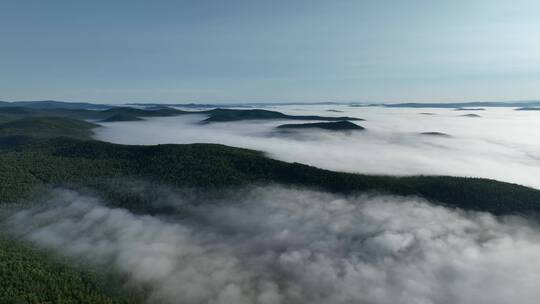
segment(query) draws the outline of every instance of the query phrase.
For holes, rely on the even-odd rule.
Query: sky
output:
[[[37,100],[48,99],[113,103],[136,102],[323,102],[397,102],[408,101],[427,102],[540,99],[540,2],[533,0],[458,0],[452,1],[390,0],[273,0],[185,1],[95,0],[91,1],[55,0],[0,0],[0,100]]]

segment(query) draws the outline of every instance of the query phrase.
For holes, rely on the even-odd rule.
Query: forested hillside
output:
[[[0,108],[0,122],[10,121],[26,117],[49,117],[66,118],[102,121],[106,122],[121,121],[133,121],[148,117],[167,117],[194,114],[198,114],[209,115],[202,123],[221,122],[226,122],[248,120],[266,120],[270,119],[291,120],[317,120],[322,121],[363,120],[363,119],[351,117],[341,117],[305,115],[289,115],[279,112],[260,109],[226,109],[218,108],[210,110],[200,111],[185,111],[168,107],[154,107],[147,109],[142,109],[127,107],[113,107],[105,109],[95,110],[91,110],[80,108],[37,108],[18,106],[5,106]]]
[[[213,144],[137,146],[120,145],[91,140],[92,130],[97,125],[69,117],[39,116],[27,115],[25,110],[9,108],[12,113],[5,113],[6,120],[0,126],[0,207],[16,207],[34,201],[50,188],[59,186],[92,192],[104,198],[107,203],[141,213],[179,212],[152,203],[152,197],[121,186],[127,182],[140,182],[173,189],[188,189],[218,195],[228,189],[253,185],[276,184],[311,188],[345,194],[352,194],[368,192],[388,194],[420,196],[436,203],[468,210],[480,210],[502,215],[519,213],[531,217],[540,211],[540,191],[527,187],[485,179],[441,176],[423,176],[401,177],[368,175],[334,172],[296,163],[288,163],[268,158],[261,152]],[[4,232],[0,236],[0,303],[138,303],[141,293],[122,288],[117,278],[110,277],[65,261],[58,260],[47,253],[11,239]],[[113,115],[124,115],[121,113],[109,113]]]
[[[343,120],[344,121],[328,122],[309,123],[293,124],[286,124],[280,125],[275,128],[283,130],[294,129],[317,129],[333,131],[342,131],[361,130],[365,130],[365,128],[349,121]]]
[[[315,188],[342,193],[350,193],[368,191],[402,195],[417,195],[444,204],[469,210],[481,210],[496,214],[527,213],[540,211],[540,191],[522,186],[485,179],[476,178],[420,176],[407,177],[377,176],[334,172],[296,163],[288,163],[267,158],[260,152],[212,144],[137,146],[120,145],[96,141],[86,141],[64,138],[31,140],[0,153],[0,194],[4,203],[13,202],[44,186],[54,186],[67,184],[106,189],[105,180],[113,178],[129,178],[158,182],[175,187],[190,187],[212,189],[256,183],[277,183]],[[139,209],[127,202],[118,202],[130,209]]]
[[[215,122],[225,122],[247,120],[259,120],[278,119],[301,120],[311,120],[330,121],[353,120],[358,121],[363,119],[352,117],[334,117],[310,115],[289,115],[279,112],[260,109],[250,109],[246,110],[242,109],[223,109],[220,108],[212,110],[206,111],[210,116],[202,122],[208,123]]]
[[[93,134],[92,129],[99,126],[95,124],[75,119],[59,117],[27,117],[16,120],[0,124],[0,137],[25,136],[30,134],[35,138],[49,138],[58,136],[62,136],[83,139],[88,139]]]
[[[14,120],[27,117],[49,117],[94,120],[106,120],[120,116],[127,116],[136,118],[147,117],[164,117],[195,113],[197,112],[193,112],[183,111],[171,108],[162,108],[149,110],[126,107],[117,107],[101,110],[73,109],[59,108],[42,108],[12,107],[0,107],[0,118],[3,117],[3,120]]]
[[[141,303],[140,296],[134,295],[128,295],[126,290],[113,290],[120,285],[118,278],[75,266],[72,261],[63,260],[46,252],[34,249],[28,245],[0,236],[0,304],[21,304],[30,303],[34,304],[49,303],[98,303],[102,304]]]

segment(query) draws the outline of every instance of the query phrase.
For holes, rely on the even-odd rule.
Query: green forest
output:
[[[268,158],[261,152],[215,144],[135,146],[112,144],[91,139],[92,129],[98,125],[69,117],[41,116],[22,116],[0,124],[0,196],[2,206],[19,206],[30,202],[52,187],[64,187],[94,191],[112,205],[128,209],[134,212],[155,214],[169,211],[155,207],[139,194],[127,192],[114,185],[117,180],[143,181],[177,189],[186,188],[218,192],[222,189],[252,185],[278,184],[310,188],[344,194],[375,193],[419,196],[438,204],[469,210],[487,211],[497,215],[520,214],[532,216],[539,212],[540,191],[527,187],[487,179],[438,176],[420,176],[404,177],[368,175],[335,172],[297,163],[288,163]],[[0,237],[0,303],[135,303],[141,300],[133,290],[124,289],[120,292],[110,286],[120,285],[121,279],[56,258],[27,244],[13,240],[6,234]]]

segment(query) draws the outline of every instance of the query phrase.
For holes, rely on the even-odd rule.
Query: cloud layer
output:
[[[523,303],[536,303],[540,293],[540,235],[535,225],[518,218],[498,219],[484,213],[467,213],[435,206],[416,198],[385,196],[337,196],[319,192],[279,187],[258,187],[232,193],[225,199],[193,205],[185,202],[181,196],[166,201],[184,210],[180,215],[163,218],[133,214],[126,210],[109,208],[99,199],[64,190],[56,190],[49,199],[38,207],[18,212],[6,220],[9,231],[38,245],[97,264],[107,265],[138,283],[149,287],[148,303],[367,303],[371,304],[402,303]]]
[[[140,122],[105,123],[105,128],[98,129],[97,138],[118,143],[133,144],[184,143],[208,142],[255,149],[267,152],[270,156],[284,161],[305,163],[328,169],[371,174],[389,174],[406,175],[423,174],[485,177],[540,188],[540,153],[538,134],[540,127],[540,113],[491,108],[485,111],[478,112],[482,118],[460,117],[468,111],[455,111],[451,109],[395,109],[374,107],[366,108],[355,108],[343,106],[277,106],[270,109],[298,115],[328,115],[362,117],[368,121],[358,122],[369,130],[348,135],[329,132],[304,131],[296,136],[285,136],[273,132],[275,126],[291,121],[250,121],[202,125],[198,123],[204,116],[189,116],[151,119]],[[443,137],[419,135],[423,132],[444,132],[452,137]],[[437,115],[419,115],[420,112],[430,112]],[[327,109],[338,109],[340,113],[328,112]]]

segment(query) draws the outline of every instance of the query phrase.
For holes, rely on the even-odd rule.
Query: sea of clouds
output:
[[[485,213],[459,211],[433,205],[419,198],[370,195],[342,196],[308,190],[275,186],[240,189],[212,202],[187,203],[181,196],[173,197],[169,193],[166,201],[183,212],[164,217],[134,214],[127,210],[109,207],[101,199],[58,188],[44,201],[32,208],[15,213],[5,221],[3,229],[38,246],[97,265],[103,265],[128,277],[131,282],[148,287],[147,303],[258,303],[262,304],[295,303],[357,303],[376,304],[399,303],[476,304],[537,303],[540,293],[540,235],[536,224],[516,217],[497,218]]]
[[[366,131],[349,133],[307,131],[286,135],[274,131],[277,125],[295,121],[246,121],[205,124],[198,123],[207,116],[201,115],[192,115],[162,118],[153,118],[137,122],[126,122],[104,123],[104,127],[97,129],[96,137],[102,140],[127,144],[193,143],[197,142],[218,143],[264,151],[274,158],[291,162],[299,162],[333,170],[374,174],[410,175],[421,174],[484,177],[540,188],[540,142],[537,137],[540,126],[540,112],[516,111],[510,108],[488,108],[484,111],[456,111],[452,109],[419,109],[368,107],[294,105],[266,107],[269,109],[295,115],[351,116],[367,119],[357,123],[367,128]],[[422,132],[442,132],[451,136],[445,137],[421,135]],[[464,117],[460,115],[475,113],[482,117]],[[342,112],[332,112],[327,110],[336,110]]]
[[[540,295],[540,236],[538,223],[518,217],[495,217],[487,213],[456,210],[432,204],[420,198],[361,194],[346,196],[281,186],[262,186],[231,190],[216,196],[187,191],[155,189],[154,204],[171,206],[176,213],[151,216],[111,207],[99,198],[59,189],[35,207],[17,212],[4,221],[6,231],[46,249],[111,269],[127,277],[131,283],[147,287],[147,303],[261,303],[360,303],[365,304],[536,303]],[[360,173],[405,175],[424,174],[486,177],[540,188],[540,142],[537,135],[540,128],[540,112],[529,112],[500,108],[488,108],[484,111],[472,112],[449,109],[406,109],[400,108],[292,105],[266,108],[294,115],[351,116],[367,119],[356,123],[366,127],[366,131],[344,133],[307,130],[289,133],[276,132],[275,126],[295,121],[247,121],[201,124],[206,115],[191,115],[147,119],[143,121],[103,123],[96,133],[97,139],[126,144],[194,143],[205,142],[262,150],[275,159],[309,164],[328,169]],[[420,135],[423,132],[443,132],[450,137]],[[462,117],[474,112],[482,117]]]

